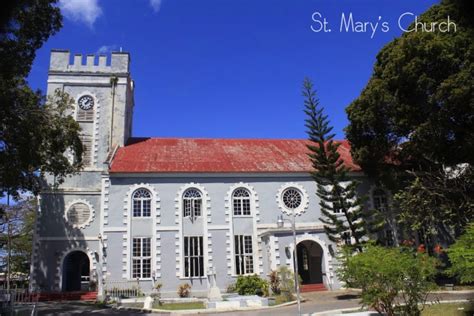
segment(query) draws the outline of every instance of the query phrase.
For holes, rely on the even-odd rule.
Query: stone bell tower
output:
[[[104,250],[107,242],[103,229],[103,225],[107,213],[104,204],[108,197],[106,192],[110,182],[108,174],[108,164],[116,148],[125,144],[131,135],[134,100],[134,85],[130,75],[130,57],[128,53],[114,52],[110,56],[76,55],[71,59],[70,52],[65,50],[53,50],[51,56],[46,93],[51,96],[58,89],[69,94],[76,101],[70,113],[80,125],[82,142],[85,148],[83,155],[83,169],[77,174],[67,177],[63,183],[57,187],[51,185],[56,181],[51,176],[47,176],[47,183],[39,197],[39,206],[34,235],[30,288],[40,291],[75,291],[92,289],[91,284],[95,282],[100,294],[106,270],[106,256]]]
[[[48,78],[48,94],[52,95],[57,88],[67,93],[75,100],[75,106],[72,113],[73,117],[78,121],[82,129],[82,140],[86,149],[83,156],[84,166],[84,171],[104,170],[108,155],[113,151],[115,146],[123,146],[131,135],[134,100],[133,94],[134,84],[130,76],[130,57],[128,53],[120,52],[113,52],[109,60],[105,55],[96,56],[92,55],[84,56],[76,53],[71,61],[70,52],[63,50],[52,50]]]

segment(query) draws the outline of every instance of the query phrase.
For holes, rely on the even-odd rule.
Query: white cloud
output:
[[[67,18],[77,22],[81,22],[87,25],[92,28],[94,23],[98,17],[102,16],[102,10],[98,3],[98,0],[60,0],[59,5],[62,11],[63,15]]]
[[[99,48],[96,53],[97,54],[107,54],[118,49],[117,45],[104,45],[100,47]]]
[[[162,0],[149,0],[149,3],[155,13],[159,12],[159,11],[161,7]]]

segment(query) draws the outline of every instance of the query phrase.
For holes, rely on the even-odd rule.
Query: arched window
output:
[[[151,200],[152,196],[150,192],[146,189],[140,188],[142,189],[137,189],[133,194],[132,198],[133,202],[133,217],[150,217],[151,215]]]
[[[242,188],[238,188],[233,192],[232,196],[233,214],[236,215],[251,215],[250,206],[250,194],[247,189]]]
[[[183,195],[183,217],[189,217],[194,218],[200,216],[201,216],[202,210],[202,196],[200,191],[194,188],[189,188],[191,189],[186,190]]]
[[[378,188],[373,190],[372,194],[373,208],[381,212],[385,212],[388,211],[388,199],[386,191]]]
[[[282,192],[282,197],[283,203],[286,208],[292,210],[296,209],[301,205],[302,201],[302,195],[301,193],[298,189],[291,187]]]

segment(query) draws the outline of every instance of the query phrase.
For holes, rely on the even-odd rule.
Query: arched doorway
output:
[[[298,270],[300,276],[302,280],[302,285],[309,284],[319,284],[323,283],[322,263],[323,257],[323,249],[318,243],[311,240],[306,240],[297,244],[297,248]]]
[[[63,261],[62,272],[62,291],[89,291],[90,266],[90,261],[88,255],[82,251],[72,251],[65,257]]]

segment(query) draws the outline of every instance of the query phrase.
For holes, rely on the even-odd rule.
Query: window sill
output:
[[[95,166],[84,166],[86,167],[82,167],[84,168],[78,172],[102,172],[103,170],[99,168],[98,168]]]
[[[256,272],[252,272],[254,273],[240,274],[231,274],[231,277],[238,278],[240,276],[251,276],[256,274]]]
[[[209,278],[207,277],[209,276],[193,277],[186,277],[180,276],[179,279],[182,280],[201,280]]]
[[[253,218],[253,216],[251,215],[233,215],[234,218]]]

